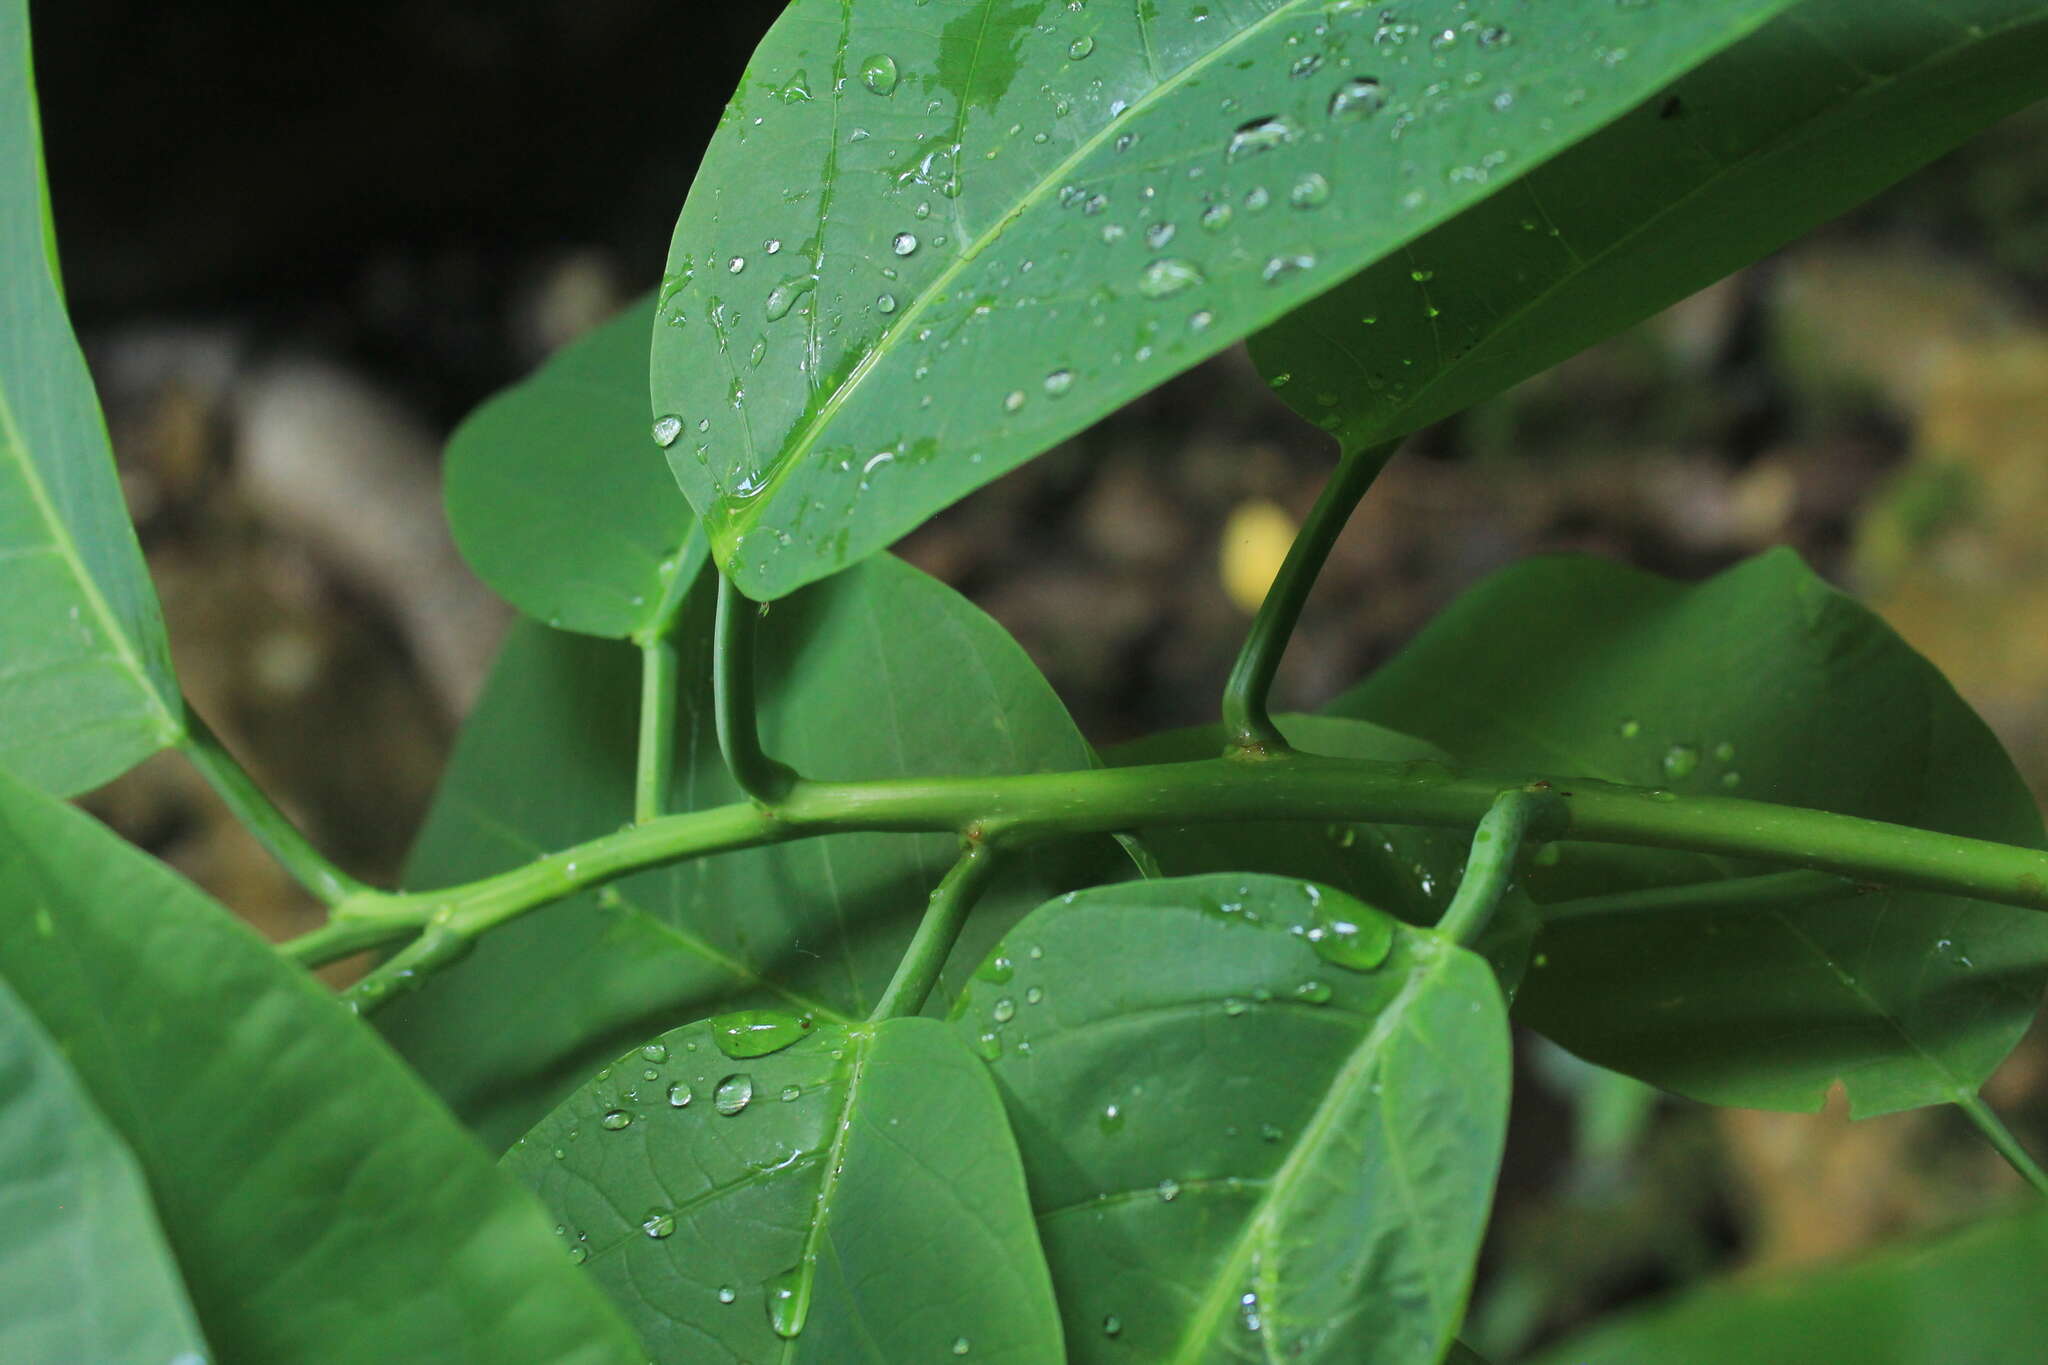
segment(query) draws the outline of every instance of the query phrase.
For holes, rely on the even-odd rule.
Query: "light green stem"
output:
[[[377,896],[371,888],[341,870],[322,854],[259,787],[187,700],[185,704],[186,727],[178,746],[235,815],[288,873],[324,904],[332,907],[352,898]]]
[[[2022,1178],[2038,1193],[2048,1196],[2048,1175],[1979,1095],[1970,1095],[1956,1101],[1957,1105]]]
[[[1549,805],[1559,804],[1560,799],[1551,793],[1514,790],[1501,792],[1477,827],[1459,887],[1436,928],[1453,942],[1468,947],[1485,931],[1511,881],[1524,837]]]
[[[1279,664],[1309,594],[1337,538],[1361,498],[1392,455],[1394,444],[1346,452],[1296,537],[1255,618],[1225,688],[1220,709],[1229,745],[1238,752],[1255,755],[1285,752],[1288,746],[1268,713],[1268,698]]]
[[[1464,773],[1430,761],[1391,763],[1290,754],[1252,765],[1230,759],[1002,777],[909,779],[856,783],[799,782],[773,808],[747,803],[654,819],[477,882],[441,891],[352,897],[336,906],[331,926],[284,946],[292,958],[309,964],[416,934],[433,919],[469,939],[526,911],[635,871],[717,852],[839,832],[950,832],[1001,846],[1154,826],[1282,820],[1474,827],[1507,789],[1547,794],[1526,837],[1639,845],[1798,865],[1867,883],[1962,896],[2048,911],[2048,852],[1795,807],[1720,796],[1692,796],[1570,779]]]
[[[635,821],[641,824],[662,815],[673,781],[678,701],[678,657],[673,642],[664,635],[641,640],[642,682],[635,780]]]
[[[759,615],[758,605],[743,596],[723,574],[719,579],[714,630],[713,679],[715,723],[720,749],[730,773],[741,790],[760,805],[773,805],[787,795],[796,779],[791,769],[767,755],[760,744],[755,693],[755,638]]]
[[[1876,891],[1878,887],[1824,872],[1790,871],[1746,877],[1702,881],[1553,902],[1539,906],[1545,924],[1618,915],[1699,911],[1732,912],[1791,908]]]
[[[973,906],[992,876],[997,855],[994,849],[985,844],[971,841],[929,897],[928,907],[898,968],[871,1015],[873,1021],[916,1014],[923,1008]]]

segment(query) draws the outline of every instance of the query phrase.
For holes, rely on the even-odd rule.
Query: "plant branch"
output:
[[[1305,601],[1336,539],[1363,495],[1391,457],[1395,444],[1346,451],[1316,502],[1259,609],[1224,689],[1221,712],[1230,747],[1245,754],[1284,753],[1289,748],[1268,713],[1268,697],[1282,656],[1298,621]]]
[[[1468,947],[1485,931],[1510,883],[1526,833],[1550,805],[1560,802],[1552,793],[1519,789],[1501,792],[1476,829],[1460,885],[1437,926],[1438,932],[1457,944]]]
[[[2048,1175],[1979,1095],[1969,1095],[1954,1102],[2022,1178],[2040,1194],[2048,1195]]]
[[[1695,882],[1558,901],[1538,906],[1545,924],[1616,915],[1694,911],[1731,912],[1790,908],[1877,891],[1881,887],[1827,873],[1803,870]]]
[[[930,895],[927,909],[901,962],[870,1016],[873,1021],[915,1014],[923,1008],[972,908],[992,876],[997,858],[996,851],[985,843],[969,841],[958,859]]]
[[[352,898],[378,895],[371,888],[341,870],[320,852],[256,783],[186,699],[185,706],[187,722],[178,747],[224,801],[236,818],[249,830],[287,872],[324,904],[334,907]]]
[[[635,821],[643,824],[663,814],[672,784],[675,754],[678,699],[678,658],[673,642],[664,633],[640,640],[642,680],[635,778]]]
[[[767,755],[760,744],[755,696],[755,638],[759,615],[757,605],[742,595],[726,576],[719,576],[714,633],[713,676],[715,723],[720,749],[730,773],[741,790],[759,805],[771,806],[787,795],[797,778],[790,769]]]

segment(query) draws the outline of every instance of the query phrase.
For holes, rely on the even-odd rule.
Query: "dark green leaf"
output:
[[[1980,1224],[1953,1236],[1909,1250],[1888,1252],[1861,1264],[1768,1283],[1717,1287],[1593,1330],[1539,1357],[1538,1365],[1726,1365],[1730,1362],[1854,1361],[1859,1365],[2000,1365],[2039,1358],[2041,1350],[2040,1285],[2048,1270],[2048,1214],[2032,1211],[2024,1216]]]
[[[1331,709],[1430,737],[1473,766],[1771,800],[2036,847],[2043,833],[2033,801],[1994,738],[1933,668],[1866,610],[1817,579],[1790,552],[1772,552],[1692,588],[1591,559],[1541,559],[1509,569],[1462,598],[1401,655]],[[1544,929],[1537,964],[1517,997],[1518,1014],[1585,1058],[1708,1102],[1777,1109],[1816,1109],[1839,1078],[1857,1115],[1878,1114],[1973,1093],[2028,1026],[2048,973],[2048,916],[1926,893],[1882,892],[1788,910],[1727,909],[1564,922]],[[1770,870],[1697,855],[1570,845],[1554,866],[1534,868],[1525,885],[1541,901]]]
[[[1259,365],[1296,409],[1357,446],[1388,440],[1467,408],[1747,264],[1857,203],[2048,91],[2048,2],[2024,0],[1802,0],[1752,36],[1692,70],[1616,122],[1261,334],[1252,346]],[[1669,5],[1642,7],[1652,25],[1675,19]],[[1610,55],[1631,65],[1630,42],[1616,33]],[[1529,113],[1517,98],[1512,120]]]
[[[222,1359],[278,1365],[367,1365],[395,1360],[483,1360],[554,1365],[632,1365],[643,1357],[617,1317],[551,1241],[534,1201],[500,1173],[411,1075],[329,995],[189,885],[85,816],[0,774],[0,974],[62,1049],[97,1106],[137,1157],[207,1335]]]
[[[693,515],[666,465],[647,441],[647,347],[654,316],[651,297],[565,349],[528,379],[487,402],[456,431],[447,447],[444,493],[450,522],[464,556],[482,579],[523,613],[562,629],[618,639],[659,626],[702,565],[706,552]]]
[[[1143,831],[1143,839],[1169,876],[1232,871],[1266,873],[1312,880],[1341,889],[1414,925],[1436,925],[1458,888],[1471,840],[1470,832],[1436,828],[1275,821],[1220,824]],[[1285,738],[1302,751],[1325,756],[1393,762],[1443,763],[1449,756],[1435,745],[1380,726],[1341,717],[1285,715],[1275,718]],[[1537,923],[1533,906],[1519,888],[1511,888],[1477,948],[1493,963],[1506,991],[1512,994],[1526,968]],[[1153,735],[1117,748],[1106,756],[1115,767],[1211,758],[1223,750],[1226,735],[1219,724]]]
[[[31,64],[26,0],[0,0],[0,297],[5,300],[0,332],[0,641],[0,764],[53,794],[70,795],[102,783],[180,737],[183,704],[172,673],[160,611],[123,504],[104,423],[87,370],[66,315],[48,210]]]
[[[124,1361],[198,1365],[209,1355],[135,1159],[92,1104],[58,1048],[0,979],[0,1358],[19,1365]]]
[[[494,1147],[507,1145],[607,1057],[663,1028],[745,1004],[811,1012],[824,1021],[863,1017],[887,984],[928,894],[958,853],[948,836],[844,835],[705,859],[639,875],[493,931],[468,958],[377,1016],[380,1026]],[[1087,768],[1092,756],[1053,692],[1002,628],[948,589],[895,559],[883,556],[774,608],[761,626],[762,725],[769,751],[814,777],[844,779]],[[410,885],[449,885],[615,829],[630,820],[638,672],[632,650],[527,628],[515,633],[463,737],[409,871]],[[960,975],[1009,923],[1050,894],[1130,870],[1107,840],[1080,849],[1023,851],[1007,861],[976,910],[934,1008],[952,999]],[[683,686],[672,810],[700,809],[741,799],[717,755],[709,700],[710,582],[687,601],[680,629]]]
[[[1791,0],[1637,7],[1604,0],[1507,4],[1482,17],[1442,0],[1392,9],[1362,0],[1250,0],[1246,3],[1057,5],[1049,0],[795,0],[756,52],[680,217],[661,295],[652,370],[656,420],[676,419],[668,455],[724,566],[751,596],[776,597],[884,546],[926,516],[1440,224],[1618,116],[1784,8]]]
[[[1055,1365],[1063,1359],[1058,1315],[1032,1220],[1016,1149],[989,1076],[966,1046],[936,1019],[894,1019],[879,1024],[825,1025],[770,1055],[738,1058],[722,1053],[714,1021],[674,1030],[602,1071],[510,1150],[504,1165],[537,1190],[561,1222],[561,1235],[636,1324],[660,1365],[774,1360],[788,1365],[970,1360]]]
[[[987,1057],[1009,1111],[1076,1361],[1319,1361],[1389,1365],[1440,1360],[1461,1321],[1505,1134],[1511,1060],[1505,1007],[1491,972],[1478,956],[1394,921],[1333,889],[1257,875],[1224,875],[1104,887],[1052,902],[1019,923],[961,998],[954,1021]],[[1338,965],[1346,943],[1387,943],[1387,955],[1369,970]]]

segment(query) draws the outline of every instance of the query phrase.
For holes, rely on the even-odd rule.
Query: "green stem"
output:
[[[1345,452],[1294,541],[1255,618],[1224,690],[1221,711],[1229,746],[1246,754],[1282,753],[1288,748],[1268,713],[1268,697],[1282,656],[1309,594],[1334,543],[1361,498],[1392,455],[1393,443]]]
[[[928,907],[898,968],[871,1015],[873,1021],[916,1014],[924,1007],[970,911],[991,878],[996,860],[995,850],[985,844],[971,841],[929,897]]]
[[[339,869],[322,854],[259,787],[187,700],[185,704],[187,723],[179,747],[236,816],[288,873],[323,903],[331,907],[353,898],[377,895],[371,888]]]
[[[1476,829],[1461,882],[1437,927],[1440,934],[1463,946],[1470,946],[1485,931],[1510,883],[1524,838],[1547,806],[1560,800],[1550,793],[1512,790],[1500,793]]]
[[[1539,906],[1544,924],[1625,914],[1695,911],[1734,912],[1791,908],[1876,891],[1878,887],[1827,873],[1802,870],[1695,882],[1553,902]]]
[[[1680,795],[1591,781],[1464,773],[1430,761],[1394,763],[1288,754],[1254,765],[1231,759],[989,778],[932,778],[853,783],[797,782],[774,810],[750,802],[651,820],[471,884],[434,892],[355,897],[335,907],[334,920],[352,927],[285,946],[294,959],[310,962],[417,933],[436,917],[469,938],[526,911],[632,872],[716,852],[840,832],[952,832],[1000,846],[1157,826],[1280,820],[1474,827],[1507,789],[1546,793],[1526,836],[1666,848],[1807,867],[1864,882],[2048,910],[2048,852],[1813,810],[1729,797]]]
[[[719,579],[714,630],[713,682],[716,731],[722,755],[738,787],[757,803],[769,807],[782,800],[796,780],[794,772],[765,753],[759,738],[755,700],[755,637],[759,616],[758,606],[741,594],[723,574]]]
[[[673,780],[678,702],[678,657],[673,642],[664,635],[654,635],[640,641],[642,676],[638,746],[635,777],[635,821],[643,823],[662,815]]]
[[[1979,1095],[1970,1095],[1957,1100],[1956,1104],[2021,1177],[2027,1181],[2039,1194],[2048,1195],[2048,1175]]]

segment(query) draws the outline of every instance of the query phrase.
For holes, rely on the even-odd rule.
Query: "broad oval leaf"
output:
[[[533,1187],[560,1221],[561,1237],[625,1311],[661,1365],[774,1360],[788,1365],[970,1360],[1053,1365],[1063,1360],[1059,1319],[1003,1107],[976,1056],[939,1020],[910,1018],[858,1025],[824,1025],[767,1056],[727,1055],[713,1021],[679,1028],[621,1058],[569,1098],[505,1155],[504,1167]]]
[[[1857,203],[2048,91],[2048,2],[2029,0],[1801,0],[1747,39],[1706,61],[1606,128],[1254,338],[1254,359],[1294,407],[1353,446],[1393,439],[1481,401],[1742,267]],[[1665,24],[1673,5],[1643,7]]]
[[[496,929],[466,958],[375,1016],[380,1028],[494,1148],[508,1146],[570,1088],[635,1039],[720,1011],[754,1005],[811,1013],[824,1022],[864,1018],[893,972],[929,892],[957,857],[957,841],[942,835],[848,834],[717,856],[640,874]],[[811,776],[843,779],[983,774],[1088,768],[1093,756],[1050,687],[1001,627],[948,588],[886,555],[775,606],[761,626],[762,727],[768,750]],[[639,677],[633,650],[527,627],[516,629],[463,735],[407,874],[410,886],[452,885],[613,830],[630,821]],[[1007,925],[1050,894],[1129,872],[1107,840],[1008,857],[977,907],[933,1006],[943,1010],[971,965]],[[678,633],[682,686],[673,810],[701,809],[741,799],[718,756],[710,707],[710,581],[687,600]]]
[[[1449,0],[1390,8],[1363,0],[1256,0],[1208,5],[1062,4],[1044,0],[795,0],[768,33],[730,106],[678,222],[653,333],[653,419],[720,564],[749,595],[774,598],[878,549],[945,505],[1405,244],[1602,126],[1786,6],[1791,0],[1617,6],[1612,0],[1507,0],[1482,17]]]
[[[467,562],[487,584],[526,615],[561,629],[616,639],[663,629],[707,554],[695,517],[658,452],[649,448],[645,401],[647,336],[654,315],[651,296],[562,350],[529,378],[484,403],[449,439],[444,466],[444,498],[453,534]]]
[[[1603,1324],[1539,1356],[1533,1365],[1725,1365],[1732,1361],[1854,1361],[1861,1365],[1998,1365],[2037,1358],[2041,1351],[2039,1286],[2048,1269],[2048,1213],[2036,1212],[1987,1222],[1922,1245],[1886,1251],[1859,1263],[1768,1282],[1719,1286]]]
[[[1330,709],[1430,737],[1474,767],[1599,779],[1694,793],[1731,793],[2038,848],[2043,832],[2035,804],[1997,742],[1936,670],[1865,609],[1820,581],[1789,551],[1774,551],[1691,588],[1595,559],[1543,558],[1508,569],[1461,598],[1400,655]],[[2048,974],[2048,916],[1924,892],[1885,891],[1789,909],[1716,908],[1560,922],[1542,929],[1539,962],[1516,997],[1517,1014],[1584,1058],[1703,1101],[1749,1107],[1811,1111],[1839,1079],[1860,1116],[1972,1095],[2029,1025]],[[1539,902],[1777,870],[1699,855],[1571,844],[1552,865],[1532,867],[1524,885]]]
[[[159,610],[117,482],[107,433],[85,363],[66,316],[48,206],[31,64],[26,0],[0,0],[0,315],[0,584],[0,764],[52,794],[68,796],[103,783],[181,737],[184,714]]]
[[[97,1110],[55,1044],[0,978],[0,1359],[30,1365],[41,1362],[132,1361],[163,1365],[200,1365],[209,1355],[135,1159]]]
[[[957,1005],[953,1022],[986,1056],[1011,1117],[1075,1361],[1405,1363],[1441,1360],[1462,1318],[1504,1140],[1511,1073],[1507,1010],[1487,964],[1430,932],[1406,927],[1336,890],[1274,877],[1217,875],[1105,887],[1062,898],[1032,913],[1009,934]]]
[[[61,1048],[96,1105],[138,1158],[205,1333],[221,1359],[281,1365],[370,1365],[395,1359],[530,1362],[534,1365],[637,1365],[644,1357],[622,1322],[552,1242],[534,1200],[500,1172],[403,1066],[331,996],[194,888],[84,815],[0,774],[0,974]]]

